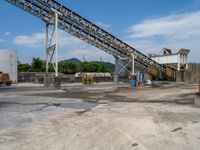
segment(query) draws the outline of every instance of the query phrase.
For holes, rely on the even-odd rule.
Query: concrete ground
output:
[[[0,150],[93,150],[127,150],[131,149],[140,150],[199,150],[200,146],[200,108],[193,106],[194,98],[197,88],[196,84],[157,82],[151,87],[146,87],[135,89],[130,89],[126,84],[121,84],[116,91],[111,83],[103,83],[90,86],[85,86],[78,84],[67,84],[62,86],[62,90],[45,89],[42,85],[34,84],[17,84],[10,87],[0,87]]]

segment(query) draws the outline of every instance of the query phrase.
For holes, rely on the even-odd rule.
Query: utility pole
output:
[[[58,77],[58,14],[56,11],[55,16],[55,47],[56,45],[55,52],[55,77]]]
[[[100,62],[102,62],[102,56],[100,56]]]
[[[48,70],[49,66],[49,62],[51,62],[53,67],[55,71],[54,82],[55,89],[60,89],[60,80],[58,70],[58,50],[59,46],[58,37],[59,37],[58,32],[58,22],[59,20],[58,15],[63,15],[56,10],[52,8],[52,9],[54,12],[54,18],[48,22],[46,24],[46,73],[45,86],[48,87],[50,86],[50,82]],[[54,29],[49,41],[49,25],[54,25]],[[54,57],[54,61],[52,62],[52,61]],[[53,40],[53,45],[52,43]]]
[[[49,64],[49,57],[48,59],[49,55],[48,48],[48,44],[49,40],[48,42],[49,38],[48,36],[49,32],[48,29],[49,25],[50,24],[46,23],[46,44],[45,48],[46,58],[46,70],[44,84],[45,87],[49,87],[50,85],[49,74],[48,76],[49,72],[48,74]]]

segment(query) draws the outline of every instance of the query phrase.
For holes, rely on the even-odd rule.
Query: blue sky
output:
[[[176,52],[182,48],[187,48],[191,50],[189,57],[189,61],[196,62],[200,62],[200,39],[200,0],[116,0],[58,0],[58,1],[79,14],[84,17],[102,27],[129,44],[138,49],[146,54],[151,53],[160,53],[163,47],[171,48]],[[3,0],[0,0],[0,18],[1,22],[0,27],[0,48],[14,49],[18,50],[18,54],[20,62],[30,62],[33,57],[40,57],[44,59],[44,54],[45,36],[44,38],[45,24],[40,19],[16,7],[11,5]],[[113,61],[113,57],[64,32],[60,31],[60,38],[59,59],[67,59],[73,57],[81,59],[84,54],[87,61],[94,60],[99,60],[101,55],[104,61]]]

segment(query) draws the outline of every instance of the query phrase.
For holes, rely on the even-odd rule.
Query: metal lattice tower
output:
[[[122,41],[104,30],[86,19],[54,0],[4,0],[42,19],[46,24],[56,24],[55,13],[56,12],[58,18],[57,23],[59,28],[86,42],[110,54],[116,58],[129,58],[125,60],[131,62],[134,56],[135,65],[141,68],[148,68],[146,69],[152,68],[158,71],[165,76],[172,77],[167,73],[167,69],[171,69],[170,68],[160,64],[151,59],[147,56]],[[54,48],[55,50],[55,45]]]

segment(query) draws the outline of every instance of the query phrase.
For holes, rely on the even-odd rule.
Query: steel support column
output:
[[[48,71],[49,69],[49,56],[48,49],[48,45],[49,35],[48,37],[49,32],[48,28],[49,24],[47,22],[45,28],[46,26],[46,43],[45,47],[46,61],[46,71],[44,79],[44,86],[46,87],[50,87],[50,80]]]
[[[48,58],[49,54],[48,53],[48,49],[47,51],[48,47],[48,36],[49,32],[48,34],[48,28],[49,24],[47,22],[46,24],[46,47],[45,51],[46,55],[46,76],[48,76],[48,72],[49,64],[48,60],[49,62]]]
[[[135,74],[135,57],[133,53],[132,55],[132,76],[136,75]]]
[[[117,88],[118,84],[118,69],[117,65],[118,65],[119,58],[115,57],[115,67],[114,80],[114,87]]]
[[[55,13],[55,47],[56,45],[55,50],[55,77],[58,77],[58,13]]]
[[[45,83],[44,83],[46,87],[49,87],[50,85],[50,78],[48,70],[49,70],[49,63],[52,63],[53,69],[54,67],[55,75],[54,84],[56,89],[58,89],[60,86],[60,82],[58,72],[58,14],[55,10],[55,18],[47,23],[46,24],[46,68]],[[54,25],[54,28],[51,35],[50,40],[49,37],[49,27],[50,25]]]

